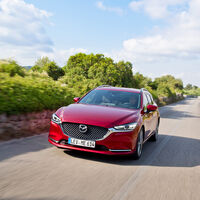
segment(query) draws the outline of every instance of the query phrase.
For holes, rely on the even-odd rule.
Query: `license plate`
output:
[[[69,138],[68,141],[69,144],[80,146],[88,147],[95,148],[95,141],[83,140],[73,138]]]

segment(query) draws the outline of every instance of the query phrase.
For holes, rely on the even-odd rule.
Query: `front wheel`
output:
[[[134,152],[133,157],[135,159],[139,159],[141,157],[143,145],[143,130],[141,129],[138,135],[136,147],[136,151]]]

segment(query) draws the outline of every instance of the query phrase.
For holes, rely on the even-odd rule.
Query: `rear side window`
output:
[[[143,106],[145,106],[145,107],[149,104],[146,94],[143,94]]]
[[[146,93],[146,94],[148,101],[149,104],[153,104],[153,100],[150,94]]]
[[[148,94],[146,92],[145,94],[148,104],[151,104],[151,100]]]
[[[154,102],[153,98],[151,94],[149,94],[149,95],[151,99],[152,104],[154,104]]]

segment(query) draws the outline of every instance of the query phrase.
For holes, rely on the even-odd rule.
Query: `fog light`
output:
[[[62,145],[66,145],[67,143],[67,141],[65,140],[61,140],[60,143]]]

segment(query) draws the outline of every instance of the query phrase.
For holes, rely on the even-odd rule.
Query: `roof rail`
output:
[[[102,86],[98,86],[97,88],[106,87],[114,87],[110,85],[100,85]]]
[[[142,91],[147,91],[147,92],[149,91],[145,88],[141,88]]]

